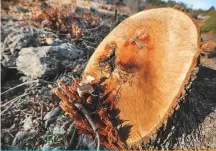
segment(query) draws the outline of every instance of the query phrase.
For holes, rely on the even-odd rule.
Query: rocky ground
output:
[[[64,114],[59,106],[59,100],[53,92],[53,88],[57,86],[56,81],[60,79],[69,84],[72,77],[79,77],[87,62],[94,50],[100,42],[109,32],[113,26],[110,22],[114,18],[101,14],[95,10],[77,8],[72,5],[64,4],[60,5],[49,3],[28,2],[24,3],[10,1],[3,3],[2,7],[1,50],[1,114],[1,131],[2,149],[91,149],[95,146],[84,135],[78,135],[74,127],[74,123]]]
[[[65,115],[59,106],[59,98],[53,93],[53,88],[57,87],[56,81],[60,79],[67,84],[71,83],[72,78],[80,76],[89,58],[97,46],[116,24],[126,16],[119,16],[119,19],[112,15],[98,12],[97,8],[85,9],[79,8],[73,3],[68,4],[63,1],[54,1],[44,2],[27,0],[21,3],[18,1],[6,1],[2,2],[1,53],[1,149],[42,149],[46,150],[59,149],[95,149],[95,143],[89,141],[86,136],[78,134],[74,126],[74,122]],[[204,50],[201,56],[201,65],[196,80],[192,85],[188,96],[179,105],[179,109],[175,111],[173,115],[169,120],[168,125],[161,128],[154,139],[147,143],[141,145],[142,149],[216,149],[216,88],[216,45],[215,32],[203,34],[203,42],[202,49]]]

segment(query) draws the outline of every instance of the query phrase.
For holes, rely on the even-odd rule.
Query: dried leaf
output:
[[[23,129],[26,131],[31,130],[29,129],[33,128],[33,125],[32,116],[30,116],[26,118],[23,125]]]
[[[56,108],[47,113],[44,117],[43,120],[48,120],[56,117],[60,114],[61,110],[61,108],[60,107],[56,107]]]

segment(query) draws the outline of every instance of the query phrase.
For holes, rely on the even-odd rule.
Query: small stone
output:
[[[49,45],[53,44],[53,42],[52,38],[46,38],[46,43]]]

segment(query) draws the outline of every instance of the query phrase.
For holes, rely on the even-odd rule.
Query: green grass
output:
[[[204,24],[201,28],[201,32],[207,32],[213,30],[215,33],[216,31],[216,11],[213,11],[208,14],[209,16],[210,14],[210,18],[206,20]]]

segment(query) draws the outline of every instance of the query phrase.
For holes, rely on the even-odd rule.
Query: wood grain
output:
[[[135,14],[122,22],[102,41],[90,59],[84,72],[83,79],[88,75],[94,76],[96,81],[105,76],[109,79],[105,81],[106,87],[106,91],[114,91],[118,92],[117,106],[120,112],[119,115],[120,119],[124,121],[122,125],[131,125],[127,142],[130,146],[144,138],[148,138],[161,124],[165,122],[175,106],[183,90],[185,85],[188,81],[197,59],[200,53],[199,42],[199,32],[197,26],[189,16],[183,12],[170,8],[158,8],[148,10]],[[98,65],[101,60],[109,57],[114,50],[115,52],[115,65],[114,70],[104,70],[104,68]],[[107,45],[111,44],[116,43],[117,45],[113,51],[113,48],[107,49]]]

